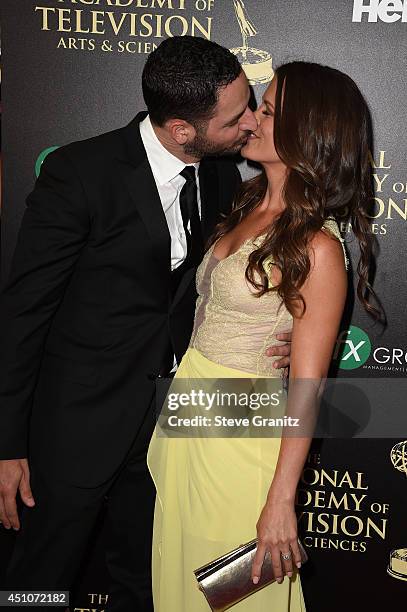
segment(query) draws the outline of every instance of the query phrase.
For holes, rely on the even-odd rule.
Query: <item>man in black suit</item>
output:
[[[155,421],[155,378],[168,375],[186,350],[192,329],[195,300],[194,275],[203,253],[203,246],[223,213],[228,213],[241,178],[232,160],[218,155],[237,152],[257,125],[249,106],[249,85],[234,55],[220,46],[200,38],[184,37],[165,40],[150,56],[143,73],[143,92],[149,113],[140,113],[128,126],[92,139],[64,146],[47,157],[33,192],[28,198],[9,279],[0,303],[0,416],[0,519],[6,528],[20,529],[16,503],[17,490],[24,503],[20,531],[8,571],[6,589],[69,590],[73,585],[96,519],[106,498],[108,535],[106,560],[111,579],[107,611],[131,612],[152,610],[150,579],[150,557],[154,491],[146,466],[146,452]],[[288,349],[279,347],[274,354],[286,355]]]

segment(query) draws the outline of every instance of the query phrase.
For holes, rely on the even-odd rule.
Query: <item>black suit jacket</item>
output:
[[[173,299],[170,290],[170,236],[156,186],[139,133],[139,123],[146,114],[141,112],[128,126],[88,140],[67,145],[50,154],[44,162],[33,192],[28,197],[9,279],[0,301],[0,459],[28,457],[32,463],[56,470],[71,481],[93,486],[112,476],[128,451],[154,396],[155,376],[159,370],[168,342],[172,342],[178,362],[186,350],[192,329],[195,300],[194,269],[185,274]],[[200,178],[203,235],[206,240],[223,212],[228,212],[241,176],[231,159],[201,161]]]

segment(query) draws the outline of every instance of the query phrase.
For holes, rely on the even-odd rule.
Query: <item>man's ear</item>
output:
[[[195,137],[196,133],[195,128],[191,124],[184,120],[180,119],[169,119],[165,124],[165,128],[168,133],[173,141],[182,146],[192,141]]]

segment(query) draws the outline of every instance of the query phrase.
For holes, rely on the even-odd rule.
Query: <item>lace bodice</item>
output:
[[[195,316],[195,323],[190,345],[200,351],[205,357],[222,365],[253,373],[259,376],[278,377],[282,374],[272,367],[273,359],[265,355],[265,350],[270,346],[279,342],[274,338],[276,333],[292,329],[293,318],[276,292],[268,292],[259,298],[255,296],[256,290],[246,281],[245,274],[249,254],[260,245],[261,236],[244,241],[238,250],[222,260],[218,260],[213,254],[214,244],[207,251],[197,271],[196,283],[198,295]],[[333,218],[325,221],[323,229],[330,231],[342,244],[346,268],[348,261],[337,223]],[[266,272],[270,271],[272,262],[265,262]]]

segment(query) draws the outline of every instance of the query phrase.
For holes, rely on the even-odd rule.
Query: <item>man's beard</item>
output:
[[[199,126],[195,126],[196,131],[196,135],[194,139],[191,143],[187,143],[184,147],[184,152],[187,154],[199,159],[208,156],[215,156],[234,155],[238,153],[246,142],[250,132],[246,135],[227,147],[218,143],[216,143],[207,138],[204,129]]]

